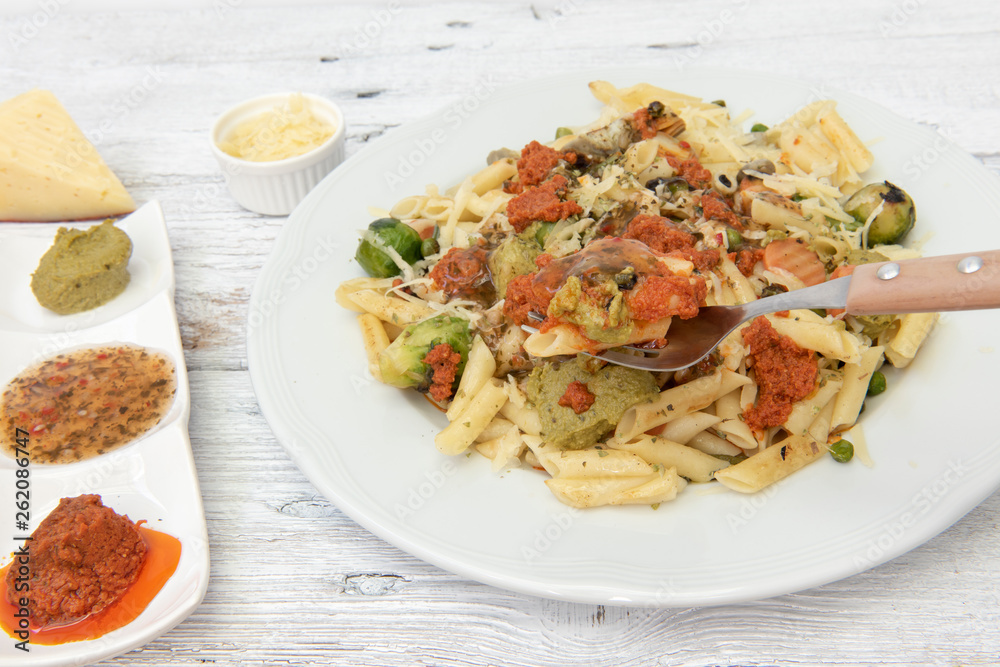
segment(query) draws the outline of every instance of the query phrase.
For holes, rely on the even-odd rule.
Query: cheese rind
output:
[[[120,181],[100,157],[96,148],[84,135],[65,109],[50,91],[35,89],[0,104],[0,221],[60,221],[90,219],[122,215],[135,210],[135,203]]]

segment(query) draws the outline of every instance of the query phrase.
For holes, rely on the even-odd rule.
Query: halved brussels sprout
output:
[[[355,257],[361,267],[370,275],[377,278],[384,278],[401,274],[401,269],[382,248],[389,247],[396,251],[404,261],[411,265],[421,259],[421,238],[417,231],[395,218],[381,218],[371,223],[366,231],[358,248]]]
[[[898,243],[910,231],[915,221],[915,207],[913,201],[906,192],[886,180],[884,183],[870,184],[862,188],[849,198],[843,207],[845,211],[863,225],[879,204],[883,202],[883,208],[870,225],[867,238],[867,247],[871,248],[877,245]]]
[[[383,383],[402,388],[413,387],[425,392],[431,385],[432,369],[422,361],[435,346],[445,343],[461,356],[456,378],[461,376],[473,341],[468,321],[462,318],[444,315],[440,315],[407,327],[379,356],[379,366]]]

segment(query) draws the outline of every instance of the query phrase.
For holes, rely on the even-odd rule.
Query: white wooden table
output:
[[[546,73],[607,64],[726,67],[765,70],[854,92],[940,131],[1000,174],[1000,10],[992,0],[849,0],[839,3],[732,0],[609,3],[574,0],[523,2],[314,2],[278,9],[239,0],[185,0],[182,10],[109,12],[108,7],[141,3],[18,0],[0,15],[0,99],[40,86],[55,91],[139,202],[158,198],[166,211],[177,273],[176,300],[193,398],[190,428],[211,538],[212,578],[203,605],[184,623],[145,647],[104,665],[735,665],[809,664],[1000,665],[1000,494],[995,494],[942,535],[888,564],[830,585],[752,604],[710,608],[652,610],[559,603],[499,590],[443,572],[390,546],[353,523],[317,493],[276,442],[258,408],[247,371],[244,335],[250,290],[285,219],[249,214],[230,199],[208,147],[207,131],[216,115],[239,100],[280,90],[303,90],[331,97],[347,112],[349,155],[374,137],[459,99],[483,76],[499,85]]]

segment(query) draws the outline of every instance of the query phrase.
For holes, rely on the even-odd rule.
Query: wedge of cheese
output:
[[[122,184],[101,158],[93,144],[87,139],[52,92],[35,89],[0,104],[0,221],[61,221],[100,218],[125,214],[135,210],[135,203]]]

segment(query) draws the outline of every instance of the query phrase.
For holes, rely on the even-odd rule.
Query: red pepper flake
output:
[[[684,141],[680,141],[679,143],[680,147],[686,150],[690,150],[691,146],[688,142]]]
[[[87,386],[88,382],[89,381],[85,378],[81,378],[79,381],[79,385],[82,386]]]
[[[109,358],[107,357],[109,356],[105,353],[102,353],[97,355],[97,359],[102,360]]]

